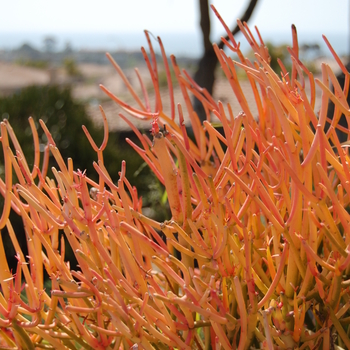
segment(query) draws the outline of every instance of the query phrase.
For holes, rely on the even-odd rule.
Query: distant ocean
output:
[[[147,42],[143,33],[69,33],[47,33],[0,33],[0,49],[12,49],[17,48],[24,43],[27,43],[38,49],[43,49],[43,39],[50,36],[56,39],[56,50],[62,50],[68,44],[75,50],[86,49],[107,50],[139,50],[141,46],[146,46]],[[202,50],[202,45],[200,33],[154,33],[156,35],[160,35],[168,55],[173,54],[180,56],[186,56],[194,58],[200,57]],[[326,35],[336,51],[340,55],[349,55],[350,47],[350,40],[347,33],[334,33]],[[310,44],[318,43],[321,47],[321,51],[323,55],[329,56],[329,52],[322,39],[321,34],[311,33],[303,33],[299,35],[299,44],[305,43]],[[276,33],[262,33],[265,42],[269,41],[275,44],[287,43],[291,45],[291,34],[287,33],[278,32]],[[249,46],[240,34],[236,39],[241,42],[241,47],[244,53],[249,49]],[[158,46],[154,41],[154,47]]]

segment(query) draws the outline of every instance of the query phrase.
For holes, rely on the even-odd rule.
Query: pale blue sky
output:
[[[20,32],[24,31],[43,32],[101,32],[132,31],[136,32],[148,29],[156,33],[180,31],[185,32],[194,32],[198,30],[198,5],[196,0],[60,0],[56,1],[46,0],[1,0],[0,23],[0,32]],[[261,31],[288,31],[292,23],[296,24],[299,31],[328,32],[348,31],[349,5],[349,0],[261,0],[250,25],[257,24]],[[248,0],[213,0],[214,4],[226,20],[230,24],[240,15]],[[221,32],[216,20],[213,28],[215,32]]]
[[[142,31],[147,28],[154,34],[166,38],[166,33],[187,33],[194,38],[199,38],[199,27],[198,0],[55,0],[0,0],[0,47],[9,45],[7,39],[11,40],[10,33],[37,33],[45,35],[52,35],[80,33],[110,33],[121,36],[125,33],[135,32],[143,35]],[[338,51],[348,50],[350,45],[349,32],[349,6],[350,0],[260,0],[256,10],[249,24],[251,28],[256,24],[264,38],[270,40],[285,33],[290,33],[290,27],[293,22],[297,26],[299,38],[303,42],[312,42],[313,38],[321,38],[321,34],[325,34],[338,44]],[[211,0],[227,23],[231,28],[235,21],[243,12],[249,0]],[[217,19],[212,16],[212,37],[216,42],[223,33],[222,27]],[[192,39],[199,45],[198,39]],[[342,36],[333,35],[339,32]]]

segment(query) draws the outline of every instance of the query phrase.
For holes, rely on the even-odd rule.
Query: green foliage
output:
[[[292,66],[291,57],[288,51],[288,44],[275,45],[270,42],[266,42],[266,46],[268,49],[271,58],[270,65],[273,70],[280,75],[281,69],[277,59],[281,60],[285,67],[288,72],[291,72]],[[305,59],[303,57],[303,62],[309,71],[314,74],[319,72],[316,65],[314,61]],[[306,55],[306,53],[312,49],[316,52],[316,48],[312,47],[309,49],[305,48],[302,50],[300,50],[300,57]]]
[[[34,157],[34,148],[31,130],[27,119],[32,116],[38,131],[41,154],[41,159],[43,159],[43,153],[47,140],[39,124],[39,119],[44,120],[52,134],[57,146],[62,149],[62,155],[65,161],[69,157],[74,158],[74,166],[82,170],[86,170],[94,179],[97,179],[92,163],[97,157],[90,145],[81,127],[84,124],[93,136],[100,140],[104,132],[94,126],[87,114],[83,105],[74,101],[69,88],[60,88],[57,86],[34,86],[23,89],[18,93],[8,97],[4,97],[0,98],[0,115],[1,119],[8,119],[16,133],[17,138],[27,159],[30,169],[33,165]],[[25,237],[22,226],[21,220],[12,212],[11,220],[17,233],[20,244],[25,247]],[[16,260],[14,256],[16,253],[13,248],[11,243],[5,235],[4,242],[8,256],[9,266],[15,265]],[[117,174],[121,163],[113,165],[110,170]],[[0,158],[0,164],[3,164],[3,153],[1,149]],[[2,196],[0,199],[0,209],[4,205]],[[0,175],[3,179],[3,169],[0,167]],[[54,164],[52,155],[49,163]],[[112,155],[110,150],[110,156],[116,156],[116,151]]]
[[[57,86],[33,86],[24,89],[19,93],[9,97],[0,98],[0,116],[9,120],[13,129],[18,130],[17,137],[21,145],[30,165],[33,163],[34,151],[33,138],[32,140],[31,131],[28,121],[28,117],[32,116],[37,126],[40,142],[40,148],[43,152],[47,141],[48,140],[39,126],[39,119],[42,119],[47,125],[57,145],[62,151],[62,156],[66,159],[69,157],[75,157],[74,162],[75,166],[84,170],[85,166],[90,174],[93,170],[92,161],[97,158],[82,130],[81,125],[85,125],[93,136],[101,139],[102,133],[96,128],[88,117],[82,104],[73,101],[70,88],[60,88]]]
[[[85,170],[90,178],[97,180],[97,175],[93,166],[93,161],[97,161],[97,156],[80,126],[85,125],[98,146],[102,142],[103,130],[95,125],[87,114],[84,104],[73,100],[70,88],[66,87],[62,88],[57,86],[31,86],[12,96],[0,98],[0,119],[9,119],[10,123],[16,134],[30,167],[33,163],[34,155],[34,146],[28,119],[31,115],[36,123],[39,136],[41,151],[44,151],[47,140],[39,124],[39,118],[45,122],[53,137],[64,159],[70,158],[74,159],[74,168]],[[154,198],[162,196],[159,186],[154,184],[158,181],[148,168],[143,166],[144,162],[124,140],[125,136],[115,132],[110,132],[107,148],[104,152],[104,159],[106,167],[114,181],[118,180],[122,159],[127,161],[127,175],[133,185],[137,187],[140,195],[151,192],[150,196],[144,199],[144,203],[148,206],[160,205]],[[1,151],[0,158],[0,164],[3,164],[3,156]],[[0,176],[2,176],[2,171],[0,166]],[[159,210],[154,211],[159,215]]]
[[[158,79],[159,87],[162,88],[167,88],[168,86],[168,82],[167,75],[165,69],[164,69],[160,71],[158,75]],[[175,74],[172,69],[170,73],[173,85],[177,85],[177,81],[175,77]],[[153,88],[153,85],[152,86]]]
[[[287,71],[291,71],[291,62],[290,55],[287,48],[289,46],[285,44],[279,45],[275,45],[270,42],[266,42],[266,46],[268,49],[271,58],[270,65],[273,70],[278,73],[282,71],[278,63],[278,59],[280,59],[283,63],[287,70]]]
[[[81,72],[79,70],[78,66],[76,62],[73,58],[68,57],[64,59],[63,64],[64,67],[67,74],[72,77],[79,77],[81,76]]]
[[[29,167],[33,167],[34,155],[34,148],[32,135],[28,120],[31,115],[34,120],[38,131],[42,159],[44,150],[47,140],[39,124],[39,119],[44,120],[53,137],[65,161],[69,158],[73,159],[74,169],[86,170],[87,175],[93,180],[98,181],[98,177],[93,165],[93,161],[97,161],[97,156],[86,137],[81,126],[85,125],[99,147],[103,138],[103,128],[96,127],[86,112],[85,106],[81,103],[73,100],[70,88],[63,88],[56,86],[33,86],[24,89],[12,96],[0,98],[0,118],[9,120],[28,162]],[[104,152],[104,159],[105,165],[113,181],[118,181],[122,159],[127,161],[126,175],[132,184],[138,189],[138,194],[143,196],[143,203],[148,209],[148,213],[156,219],[164,219],[167,208],[160,201],[163,191],[156,177],[135,152],[125,141],[125,135],[110,131],[108,145]],[[26,252],[26,243],[22,220],[12,211],[11,220],[23,251]],[[7,258],[10,268],[16,266],[15,251],[7,235],[3,235]],[[0,176],[4,180],[3,153],[1,149],[0,154]],[[66,257],[72,262],[74,255],[67,243]],[[52,177],[51,166],[56,164],[50,154],[49,176]],[[0,213],[3,206],[3,197],[0,195]]]
[[[16,60],[16,63],[22,66],[32,67],[35,68],[44,69],[48,68],[49,64],[50,63],[46,60],[38,60],[22,59],[18,59],[20,60]]]

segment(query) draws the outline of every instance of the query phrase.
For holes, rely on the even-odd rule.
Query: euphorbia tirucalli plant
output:
[[[103,154],[108,138],[108,125],[101,107],[106,136],[99,147],[83,128],[98,156],[98,162],[94,164],[100,182],[94,182],[82,171],[74,169],[73,159],[62,158],[48,129],[40,122],[48,140],[43,161],[40,161],[39,141],[33,119],[29,119],[35,146],[35,164],[30,168],[9,122],[5,120],[1,123],[1,143],[4,156],[5,177],[0,182],[0,190],[4,200],[0,223],[1,230],[6,226],[17,253],[17,271],[9,271],[2,240],[0,244],[0,348],[7,349],[247,349],[251,348],[274,349],[349,349],[350,297],[349,233],[350,217],[346,209],[349,204],[350,161],[335,132],[341,114],[350,117],[347,101],[349,74],[326,39],[326,43],[345,75],[345,86],[342,90],[329,66],[322,63],[322,79],[315,79],[299,59],[296,29],[292,26],[293,46],[289,49],[293,65],[290,75],[281,63],[282,76],[277,75],[269,66],[269,54],[258,32],[258,42],[246,25],[238,22],[242,31],[255,53],[255,63],[244,57],[232,35],[226,45],[241,61],[237,62],[213,45],[222,68],[242,109],[238,115],[233,115],[230,105],[216,101],[179,68],[173,56],[171,63],[187,106],[175,105],[169,65],[159,38],[168,84],[171,107],[170,116],[163,111],[158,84],[157,61],[148,35],[150,58],[142,48],[154,86],[156,105],[151,109],[147,92],[140,77],[143,99],[139,97],[116,63],[108,56],[135,100],[135,105],[126,104],[104,87],[100,87],[128,113],[137,118],[152,122],[151,138],[142,134],[121,114],[140,139],[140,146],[128,141],[151,168],[165,188],[171,212],[168,222],[157,222],[142,214],[142,200],[126,178],[124,162],[118,180],[110,178],[103,161]],[[8,217],[11,208],[22,217],[27,238],[29,255],[24,257]],[[245,71],[255,98],[259,116],[253,116],[236,74],[237,67]],[[203,103],[208,119],[202,126],[190,102],[193,95]],[[76,272],[65,259],[64,234],[72,248],[80,265]],[[49,151],[56,160],[53,179],[46,177]],[[322,90],[322,102],[318,117],[315,111],[315,84]],[[194,137],[189,139],[184,123],[185,115],[190,119]],[[209,122],[213,114],[219,119],[223,129],[222,134]],[[336,105],[332,120],[327,119],[329,99]],[[51,281],[51,291],[44,290],[44,268]],[[229,29],[216,12],[229,35]],[[305,93],[306,80],[311,92]],[[330,81],[334,87],[334,94],[329,88]],[[331,126],[325,131],[327,120]]]

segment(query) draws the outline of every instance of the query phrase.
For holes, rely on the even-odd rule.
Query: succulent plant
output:
[[[237,349],[314,349],[349,348],[350,299],[349,202],[349,158],[344,145],[340,145],[335,130],[341,114],[350,117],[347,101],[349,74],[327,40],[327,44],[346,77],[345,89],[341,89],[328,64],[322,64],[322,79],[315,79],[299,59],[296,28],[292,26],[293,46],[289,50],[292,62],[291,74],[280,64],[283,73],[280,78],[269,66],[269,54],[258,31],[256,40],[247,25],[237,22],[255,53],[256,62],[246,60],[232,35],[225,46],[239,57],[240,62],[233,61],[225,52],[214,47],[222,68],[242,109],[241,113],[234,116],[230,105],[216,101],[196,84],[186,72],[180,70],[173,55],[170,60],[186,104],[186,112],[174,101],[170,70],[161,40],[157,38],[163,56],[171,105],[170,116],[164,113],[159,90],[157,64],[148,33],[150,56],[142,49],[153,82],[156,99],[155,108],[151,108],[146,89],[143,89],[143,102],[112,58],[108,56],[135,100],[135,105],[126,104],[105,87],[100,87],[131,116],[152,122],[151,138],[141,134],[124,115],[120,114],[139,137],[141,146],[128,141],[155,173],[166,191],[171,213],[168,221],[158,222],[142,214],[142,200],[125,176],[125,162],[116,184],[110,177],[104,165],[103,152],[108,142],[108,124],[102,108],[106,137],[98,147],[85,127],[85,132],[99,159],[94,165],[100,181],[94,182],[83,171],[74,169],[73,159],[64,162],[48,129],[40,122],[48,140],[46,147],[56,160],[53,179],[46,177],[47,160],[39,170],[40,156],[36,127],[30,119],[35,149],[34,167],[29,167],[8,121],[1,122],[1,143],[4,156],[5,179],[0,181],[0,191],[4,199],[0,228],[6,226],[17,253],[18,262],[16,273],[9,272],[4,251],[0,240],[0,348],[13,349]],[[27,237],[29,256],[24,258],[8,218],[11,208],[22,217]],[[256,101],[258,118],[252,114],[236,74],[237,67],[245,71]],[[79,271],[71,270],[65,256],[64,234],[77,256]],[[190,102],[193,95],[201,101],[207,113],[207,119],[202,126]],[[323,92],[319,115],[314,111],[316,83]],[[333,120],[326,120],[329,100],[335,104]],[[209,121],[215,115],[222,125],[222,134]],[[51,280],[51,292],[44,289],[44,270]],[[190,120],[194,137],[188,137],[184,117]],[[213,9],[229,35],[229,29]],[[13,170],[19,183],[12,183]],[[334,94],[329,88],[329,81],[334,85]],[[306,84],[310,85],[310,93],[305,93]],[[327,121],[331,126],[325,131]]]

